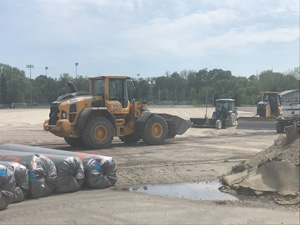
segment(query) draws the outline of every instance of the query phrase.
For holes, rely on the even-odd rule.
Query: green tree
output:
[[[287,90],[299,88],[300,70],[298,66],[296,68],[284,74],[271,71],[264,71],[257,76],[252,74],[249,78],[233,76],[231,72],[220,69],[216,69],[208,70],[205,68],[198,71],[185,70],[171,73],[167,71],[164,76],[152,77],[144,79],[138,76],[135,87],[130,87],[129,92],[130,96],[140,101],[146,100],[157,101],[184,101],[189,100],[193,105],[198,101],[205,101],[207,96],[209,102],[214,103],[215,99],[220,98],[231,98],[235,99],[237,105],[245,104],[250,105],[256,105],[260,98],[262,91],[275,91],[279,92]],[[0,64],[3,70],[0,74],[0,103],[25,102],[29,103],[32,101],[41,104],[48,104],[56,100],[58,96],[69,93],[67,81],[73,82],[79,91],[88,91],[89,87],[89,82],[87,78],[80,76],[76,78],[71,77],[68,73],[61,74],[57,80],[43,75],[41,75],[33,79],[26,78],[25,72],[16,68],[4,64]]]
[[[190,90],[189,97],[190,102],[194,105],[198,104],[197,103],[197,99],[198,97],[196,91],[196,90],[193,86]]]
[[[28,80],[25,75],[25,72],[18,69],[19,68],[12,67],[8,65],[2,64],[0,64],[0,68],[1,66],[3,68],[2,72],[1,83],[1,89],[0,94],[1,92],[2,99],[6,104],[10,104],[14,102],[17,103],[24,103],[26,102],[26,98],[28,98],[30,93],[29,88],[29,84]]]
[[[3,104],[7,104],[7,89],[6,78],[4,74],[2,72],[1,77],[1,103]]]
[[[75,85],[78,91],[88,92],[89,90],[89,81],[87,77],[79,76],[76,79],[75,77],[74,83],[75,81]]]

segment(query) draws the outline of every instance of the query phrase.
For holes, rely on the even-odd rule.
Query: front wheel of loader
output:
[[[123,142],[127,144],[133,144],[137,143],[140,139],[141,138],[140,135],[133,133],[135,134],[132,134],[124,136],[119,137],[119,139]]]
[[[114,136],[114,129],[112,124],[107,118],[103,117],[96,117],[91,119],[90,119],[83,129],[82,136],[84,143],[89,147],[95,149],[103,148],[107,148],[110,147]]]
[[[222,121],[221,120],[217,120],[215,124],[216,129],[221,129],[222,127]]]
[[[162,144],[167,137],[168,133],[168,126],[166,122],[162,117],[156,115],[152,115],[146,122],[142,133],[142,138],[145,143],[151,145],[157,145]]]
[[[66,142],[67,143],[71,146],[76,148],[79,147],[84,147],[86,146],[84,142],[81,137],[77,138],[64,138]]]

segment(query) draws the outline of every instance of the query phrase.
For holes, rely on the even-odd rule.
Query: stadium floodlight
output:
[[[76,79],[77,77],[77,66],[80,64],[77,62],[75,63],[76,71]]]
[[[31,69],[34,68],[34,65],[28,64],[30,65],[25,65],[27,66],[25,67],[30,69],[30,79],[31,83],[30,81],[31,87],[30,101],[32,106],[32,86],[31,73]]]
[[[30,69],[30,80],[31,78],[31,69],[34,68],[34,65],[25,65],[27,66],[25,67]]]

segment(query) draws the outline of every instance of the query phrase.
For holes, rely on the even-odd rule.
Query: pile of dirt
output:
[[[265,150],[260,152],[247,160],[240,163],[232,168],[232,170],[227,174],[222,176],[221,180],[225,186],[221,190],[226,191],[230,186],[230,190],[234,190],[238,194],[244,195],[267,196],[271,196],[279,204],[299,204],[299,141],[300,143],[299,134],[299,128],[295,124],[285,136],[281,135],[274,141],[274,144]]]

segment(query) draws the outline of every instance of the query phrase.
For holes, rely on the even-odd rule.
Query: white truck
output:
[[[299,114],[300,103],[292,103],[288,106],[283,106],[283,116],[278,117],[276,118],[277,122],[276,125],[276,129],[277,133],[285,133],[285,127],[288,126],[292,125],[295,120],[299,125],[300,121],[300,112]]]

